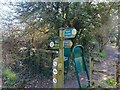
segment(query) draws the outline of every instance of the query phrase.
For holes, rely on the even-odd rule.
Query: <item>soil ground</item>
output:
[[[94,69],[99,70],[97,71],[102,71],[100,72],[94,72],[93,77],[92,75],[92,80],[93,80],[95,84],[99,85],[105,88],[107,87],[106,85],[101,83],[103,80],[106,80],[106,78],[112,78],[114,79],[115,72],[115,68],[114,66],[115,62],[113,61],[118,60],[118,53],[119,55],[117,48],[114,46],[110,44],[108,44],[107,46],[106,44],[105,51],[107,54],[108,54],[106,58],[101,58],[100,62],[96,63],[94,67]],[[52,88],[52,78],[50,79],[40,78],[38,79],[37,77],[36,79],[29,82],[25,87],[29,87],[44,88]],[[73,76],[69,78],[65,81],[64,88],[79,88],[77,80],[75,74],[75,72],[71,73],[74,75],[68,75],[68,77],[71,76]],[[86,79],[85,75],[81,75],[81,81],[82,85],[85,85],[87,83],[87,79]]]
[[[107,46],[106,44],[105,51],[108,55],[106,58],[101,58],[100,61],[95,63],[94,68],[97,71],[93,73],[92,80],[96,85],[99,85],[103,87],[104,88],[108,87],[105,84],[101,83],[103,80],[106,80],[106,78],[113,78],[114,80],[115,76],[115,69],[114,65],[115,67],[114,63],[115,65],[115,60],[118,60],[118,55],[120,55],[120,53],[118,53],[118,51],[116,47],[111,45],[112,44],[108,44]],[[43,76],[44,77],[38,76],[36,76],[27,81],[26,85],[25,83],[23,87],[28,88],[52,88],[52,77],[50,78],[46,78]],[[75,74],[75,72],[70,73],[68,74],[68,78],[69,79],[65,80],[64,88],[79,88],[77,80]],[[81,76],[80,74],[80,78],[83,88],[86,84],[87,86],[87,80],[86,76],[82,74]]]

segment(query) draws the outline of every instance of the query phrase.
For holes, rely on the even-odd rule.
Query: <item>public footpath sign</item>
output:
[[[51,41],[49,46],[51,47],[49,48],[55,49],[59,49],[59,40],[54,40],[56,41]],[[64,46],[62,47],[67,48],[73,47],[72,46],[73,44],[71,40],[64,40]]]
[[[51,47],[49,48],[55,49],[59,49],[59,41],[57,40],[53,41],[51,41],[49,46]]]
[[[72,47],[73,44],[71,40],[64,40],[64,48],[68,48]]]
[[[73,44],[71,40],[64,40],[64,65],[65,69],[67,69],[69,65],[70,53],[70,48],[71,48]],[[53,49],[59,49],[59,41],[57,40],[53,41],[50,42],[50,47]]]
[[[74,28],[66,28],[68,29],[64,30],[64,38],[68,39],[69,38],[74,38],[76,36],[77,32],[78,31]]]

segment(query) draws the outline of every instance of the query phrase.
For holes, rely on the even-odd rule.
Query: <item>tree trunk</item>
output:
[[[119,31],[120,26],[118,26],[118,35],[116,45],[119,46],[120,46],[120,29]]]
[[[115,79],[117,80],[115,80],[117,83],[118,85],[120,83],[119,79],[120,77],[119,73],[119,69],[120,61],[118,61],[120,60],[116,61],[116,78]],[[119,87],[117,84],[117,89]],[[119,59],[119,58],[118,57],[118,59]]]
[[[104,48],[104,46],[102,41],[102,39],[100,44],[99,42],[99,52],[103,52]]]
[[[118,48],[118,52],[120,52],[120,2],[117,4],[119,4],[118,9],[118,35],[117,42]],[[120,65],[120,54],[118,54],[118,60],[116,64],[116,80],[117,84],[120,83],[119,78],[120,78],[120,74],[119,76],[120,73],[119,71]],[[116,87],[119,88],[119,86]]]
[[[118,32],[117,45],[120,52],[120,6],[118,6]],[[120,4],[120,3],[119,2],[119,4]]]

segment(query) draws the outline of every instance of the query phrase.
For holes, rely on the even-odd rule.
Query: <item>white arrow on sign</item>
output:
[[[53,83],[57,83],[57,79],[55,78],[53,78]]]

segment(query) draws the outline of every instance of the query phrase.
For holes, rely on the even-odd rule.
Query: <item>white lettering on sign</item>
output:
[[[69,58],[64,56],[64,61],[67,61],[68,59]]]
[[[77,30],[74,28],[69,28],[65,30],[64,31],[64,37],[67,38],[74,38],[77,33]]]
[[[57,69],[53,69],[53,74],[57,74]]]
[[[55,78],[53,78],[53,83],[57,83],[57,79]]]

